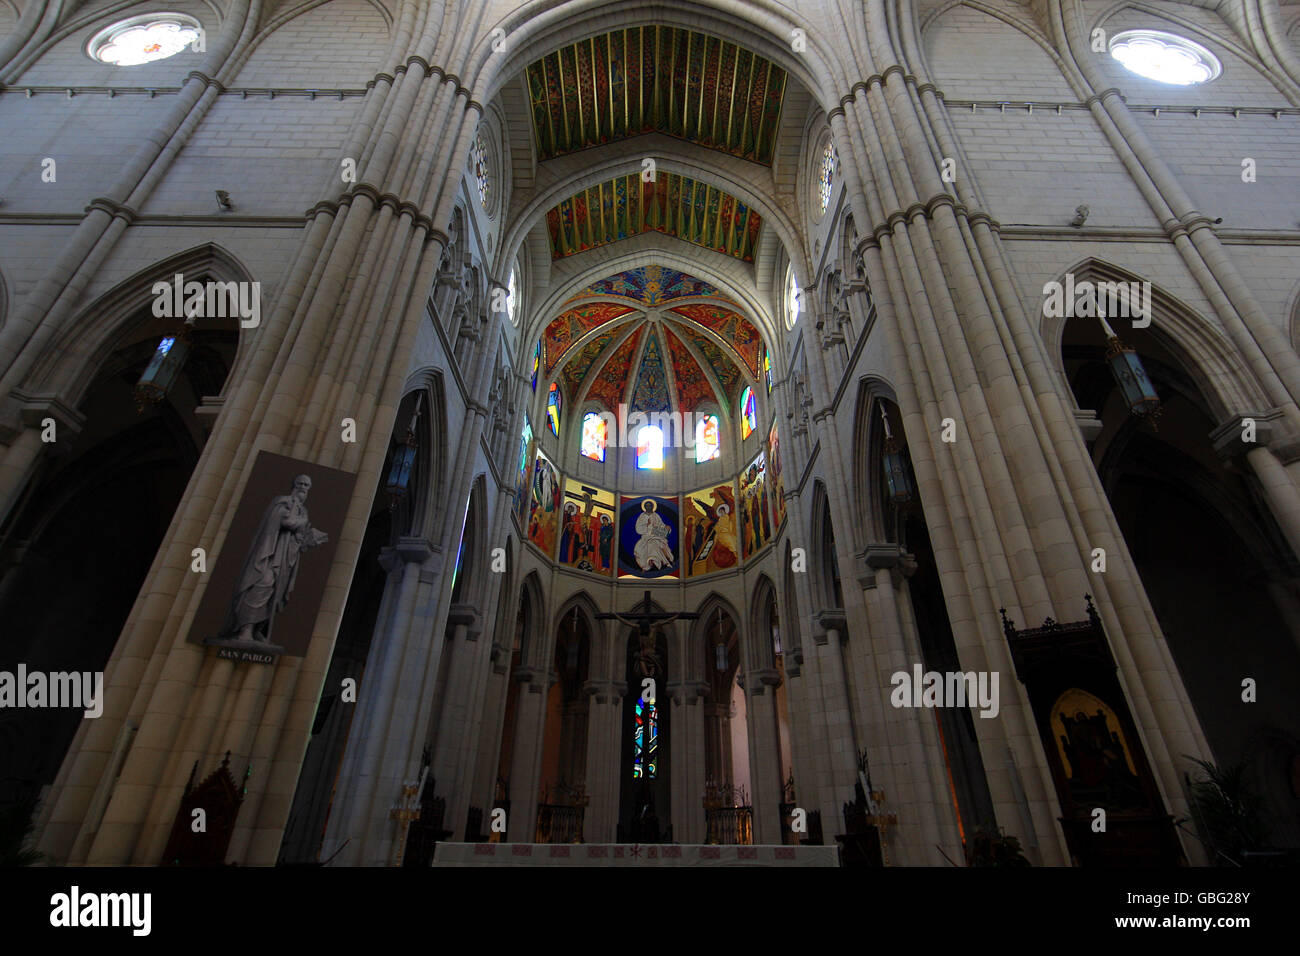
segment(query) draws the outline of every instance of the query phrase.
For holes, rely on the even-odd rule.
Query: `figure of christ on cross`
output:
[[[699,618],[699,614],[692,612],[677,612],[671,613],[654,611],[649,590],[644,593],[643,601],[633,607],[631,612],[621,614],[617,612],[595,614],[596,620],[614,620],[637,629],[639,648],[637,659],[637,669],[642,677],[656,677],[655,626],[678,620],[695,620]]]
[[[562,519],[560,557],[562,563],[606,574],[610,573],[613,561],[614,515],[614,502],[612,498],[607,502],[600,499],[600,490],[583,485],[578,486],[582,494],[576,493],[573,482],[569,482],[565,492],[566,502]],[[600,509],[599,514],[593,514],[596,508]],[[578,511],[577,504],[581,504],[582,510]]]

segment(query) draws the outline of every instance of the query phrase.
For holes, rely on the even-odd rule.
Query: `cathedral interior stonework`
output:
[[[661,863],[876,867],[1265,867],[1300,863],[1300,1],[1282,0],[0,0],[0,862],[55,866],[272,866],[638,865],[647,846]]]

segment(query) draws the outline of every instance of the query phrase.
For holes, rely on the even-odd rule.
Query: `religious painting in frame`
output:
[[[267,664],[280,655],[305,657],[356,480],[355,474],[262,451],[255,461],[226,537],[221,543],[187,640],[218,647],[218,657]]]
[[[755,555],[770,539],[772,532],[768,495],[765,453],[760,452],[740,476],[740,523],[742,531],[743,549],[745,558]]]
[[[614,546],[616,521],[614,493],[586,485],[572,478],[566,478],[560,524],[558,562],[563,565],[606,576],[612,575],[615,556]]]
[[[683,530],[682,551],[685,574],[688,578],[733,568],[739,564],[740,554],[737,536],[737,523],[735,486],[729,483],[684,495],[682,516]]]
[[[536,454],[533,466],[530,494],[529,513],[526,532],[528,540],[540,549],[548,558],[554,556],[557,545],[561,499],[561,486],[557,469],[539,449]]]
[[[774,417],[769,436],[769,444],[771,471],[771,502],[774,522],[772,527],[773,533],[777,532],[785,521],[786,513],[786,506],[784,498],[784,485],[776,419]]]
[[[675,499],[648,495],[632,497],[621,496],[618,532],[618,574],[620,578],[678,578],[678,506]]]

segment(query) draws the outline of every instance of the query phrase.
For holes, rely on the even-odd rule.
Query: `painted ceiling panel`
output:
[[[601,402],[607,409],[616,410],[623,397],[638,342],[641,336],[642,329],[638,328],[615,352],[602,368],[590,388],[587,397]]]
[[[664,332],[671,361],[672,373],[680,408],[684,411],[694,411],[702,401],[713,399],[715,386],[709,381],[691,351],[665,325]]]
[[[726,407],[730,408],[734,403],[742,378],[742,374],[739,368],[723,351],[715,342],[702,332],[687,325],[674,322],[670,324],[676,333],[699,352],[712,370],[723,390]]]
[[[761,216],[739,200],[717,187],[672,173],[659,172],[654,182],[643,182],[638,172],[592,186],[559,203],[546,214],[553,259],[558,259],[650,231],[667,234],[751,263],[762,223]]]
[[[612,297],[628,299],[648,305],[655,305],[687,297],[711,297],[725,300],[725,296],[712,284],[671,268],[654,265],[629,270],[601,280],[582,290],[569,301],[590,297]]]
[[[567,362],[562,370],[561,377],[567,394],[576,395],[592,366],[603,352],[627,330],[625,325],[610,331],[598,335],[581,347]]]
[[[676,306],[671,310],[708,328],[734,349],[743,360],[755,380],[760,377],[763,343],[760,335],[748,320],[730,309],[705,303]]]
[[[572,308],[561,314],[548,325],[543,335],[543,348],[545,371],[549,375],[566,351],[590,331],[633,310],[629,306],[612,303],[591,303]]]
[[[667,380],[661,348],[656,332],[653,328],[648,335],[646,347],[642,355],[635,388],[630,404],[630,410],[648,412],[668,412],[670,408]]]
[[[530,65],[526,72],[538,159],[545,160],[622,138],[656,131],[711,147],[748,160],[770,165],[788,76],[782,68],[727,41],[692,31],[666,26],[646,26],[615,31],[560,48]]]

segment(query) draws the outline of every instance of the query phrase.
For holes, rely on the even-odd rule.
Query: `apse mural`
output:
[[[614,297],[630,299],[650,306],[682,298],[694,297],[725,298],[720,290],[708,282],[670,268],[656,265],[650,265],[626,271],[599,281],[579,292],[573,299],[592,297]]]
[[[595,336],[575,352],[564,365],[561,376],[565,388],[569,395],[577,395],[581,386],[592,366],[609,345],[617,339],[626,329],[619,328]]]
[[[696,577],[707,573],[734,568],[739,562],[734,486],[729,483],[684,495],[683,510],[683,557],[686,577]]]
[[[678,404],[682,411],[693,411],[701,402],[713,397],[713,388],[695,358],[681,340],[665,326],[664,333],[673,369],[673,376],[676,388]]]
[[[557,539],[561,498],[561,490],[558,474],[553,464],[538,450],[533,468],[530,501],[530,511],[527,529],[527,538],[549,557],[555,554]]]
[[[607,576],[613,573],[615,527],[615,498],[612,492],[585,485],[573,478],[566,478],[559,539],[558,561],[563,565]]]
[[[759,379],[762,371],[762,356],[764,345],[758,332],[748,320],[734,311],[711,303],[698,303],[673,307],[672,311],[696,322],[713,332],[742,358],[754,379]]]
[[[592,330],[629,313],[633,310],[625,305],[598,302],[573,307],[554,319],[545,329],[542,340],[546,374],[550,374],[567,351],[585,335]]]
[[[742,474],[740,480],[740,502],[742,535],[745,557],[751,557],[770,540],[772,528],[769,510],[765,455],[761,452]]]
[[[743,377],[739,367],[725,355],[721,347],[701,332],[683,324],[671,323],[674,332],[691,345],[704,357],[706,364],[713,372],[722,388],[722,395],[730,404]]]
[[[587,399],[598,402],[610,409],[616,409],[623,400],[623,390],[628,378],[632,362],[642,330],[639,326],[618,348],[602,368],[588,391]]]
[[[529,465],[530,457],[533,451],[533,433],[531,425],[526,414],[520,436],[518,470],[516,479],[515,508],[518,523],[523,527],[528,513],[529,497]]]
[[[784,497],[784,487],[776,421],[774,418],[769,435],[769,449],[771,468],[773,527],[774,532],[779,530],[786,517],[786,507]]]
[[[642,355],[636,383],[630,404],[632,411],[651,412],[668,412],[670,407],[666,376],[658,337],[653,330],[649,334],[645,350]]]
[[[676,500],[654,496],[629,497],[621,497],[618,533],[618,573],[620,578],[632,577],[647,578],[678,578],[679,574],[677,558],[678,534],[678,510]]]

